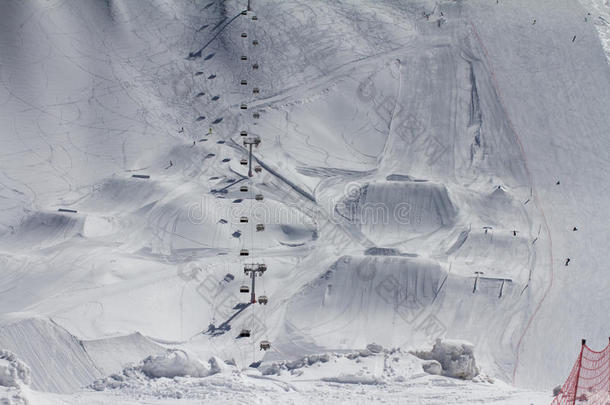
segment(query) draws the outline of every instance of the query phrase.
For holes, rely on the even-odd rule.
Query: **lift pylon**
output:
[[[244,264],[244,273],[249,276],[250,276],[251,280],[251,302],[252,304],[256,303],[255,284],[255,280],[257,276],[261,277],[267,269],[266,264],[256,263],[257,264],[251,263],[253,264]]]
[[[249,149],[249,161],[248,176],[251,177],[253,176],[252,165],[252,147],[254,146],[258,147],[261,142],[261,141],[260,137],[256,136],[246,137],[243,141],[243,145],[248,147]]]

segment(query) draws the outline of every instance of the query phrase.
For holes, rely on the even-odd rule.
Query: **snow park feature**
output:
[[[0,0],[0,404],[375,404],[606,404],[607,399],[609,313],[610,135],[610,7],[605,0],[335,0],[150,0],[146,2],[115,0]]]

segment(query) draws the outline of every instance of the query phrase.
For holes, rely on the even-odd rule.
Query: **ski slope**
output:
[[[245,1],[153,1],[149,2],[52,0],[32,2],[7,1],[0,5],[0,346],[13,352],[31,369],[31,388],[23,388],[24,398],[52,403],[136,403],[143,394],[150,403],[175,403],[178,392],[189,393],[182,402],[209,399],[306,402],[318,383],[320,404],[345,395],[355,401],[397,401],[385,386],[422,403],[441,403],[446,394],[458,403],[550,403],[550,389],[564,382],[584,337],[591,347],[605,347],[609,332],[608,277],[610,137],[610,71],[605,33],[608,5],[572,0],[508,1],[299,1],[253,0],[253,10],[243,15]],[[466,382],[417,374],[423,365],[408,357],[412,370],[399,381],[379,377],[371,383],[339,377],[356,365],[349,362],[309,370],[309,381],[291,375],[272,382],[250,363],[292,361],[313,355],[354,352],[374,343],[404,351],[429,347],[438,337],[472,341],[482,372],[496,382]],[[181,350],[205,365],[211,357],[230,362],[225,371],[200,379],[187,377],[175,382],[136,379],[124,387],[94,393],[90,384],[167,350]],[[257,281],[256,294],[269,296],[269,305],[250,304],[238,288],[251,282],[243,275],[243,263],[265,263],[269,269]],[[261,172],[248,178],[241,130],[262,140],[253,157]],[[259,340],[270,340],[273,349],[260,352]],[[237,338],[243,328],[252,328],[252,338]]]

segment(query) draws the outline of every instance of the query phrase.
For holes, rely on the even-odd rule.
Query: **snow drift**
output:
[[[22,385],[29,385],[31,381],[30,370],[28,366],[23,362],[12,352],[2,349],[4,350],[0,350],[0,385],[7,387],[19,387]]]

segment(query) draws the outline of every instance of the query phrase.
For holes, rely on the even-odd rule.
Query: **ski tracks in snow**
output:
[[[541,215],[549,242],[549,282],[528,321],[518,340],[515,350],[515,365],[513,369],[512,378],[514,384],[519,365],[519,358],[521,346],[529,329],[553,285],[554,277],[553,245],[548,222],[542,206],[534,183],[532,174],[529,168],[528,158],[521,139],[515,128],[504,104],[501,90],[497,80],[489,54],[473,22],[469,21],[473,33],[481,47],[484,54],[486,63],[496,92],[498,96],[498,100],[504,110],[509,125],[519,146],[525,165],[525,169],[528,175],[534,202]]]

